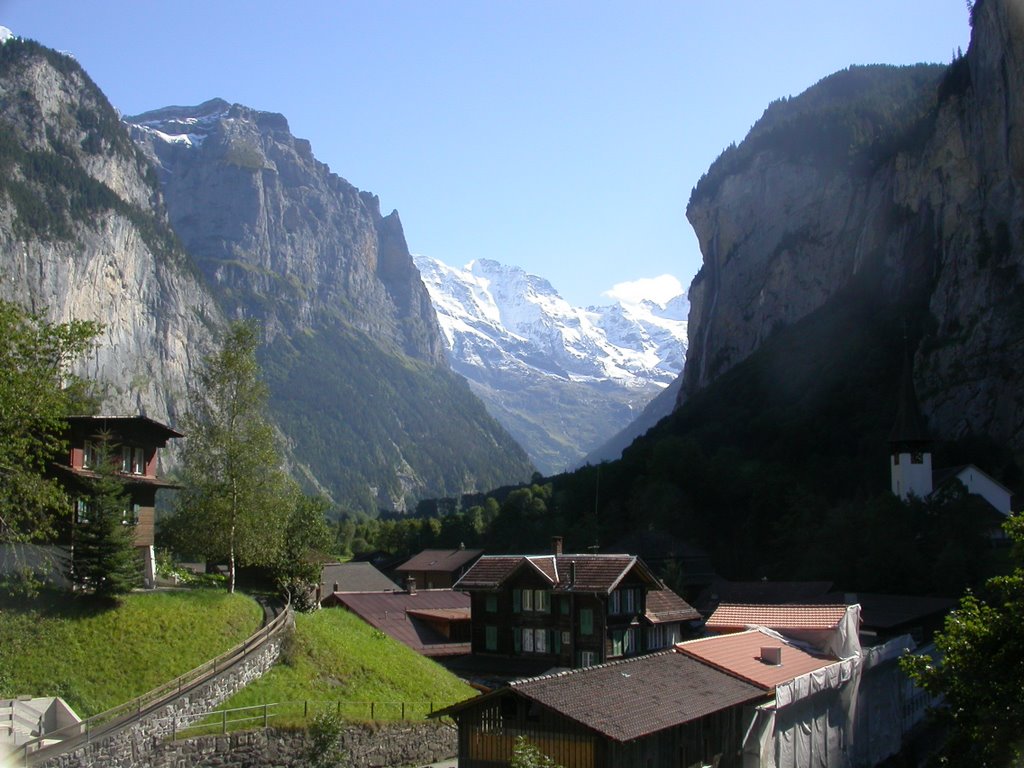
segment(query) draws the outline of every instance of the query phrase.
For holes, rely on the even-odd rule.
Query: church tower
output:
[[[893,494],[905,501],[912,495],[924,499],[932,493],[933,485],[931,443],[924,418],[921,414],[913,382],[912,359],[908,349],[904,362],[896,421],[890,434],[891,460],[891,489]]]

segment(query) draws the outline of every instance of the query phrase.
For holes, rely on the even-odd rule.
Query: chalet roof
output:
[[[771,692],[778,685],[799,676],[830,665],[836,662],[835,658],[812,654],[782,639],[774,633],[761,629],[754,629],[748,631],[693,640],[678,644],[676,650]],[[772,664],[762,659],[762,648],[781,648],[781,664]]]
[[[108,431],[115,435],[145,435],[163,447],[168,439],[185,437],[183,434],[162,423],[145,416],[81,416],[69,416],[65,420],[72,431],[80,431],[92,434]]]
[[[843,604],[767,605],[721,603],[707,620],[706,627],[713,631],[737,631],[752,626],[761,626],[782,632],[789,630],[828,630],[836,628],[847,614],[847,606]]]
[[[824,602],[833,585],[830,581],[730,581],[723,579],[717,579],[700,594],[695,602],[697,608],[706,614],[711,614],[720,603],[773,604],[787,604]]]
[[[451,573],[458,570],[483,554],[484,550],[459,548],[454,550],[426,549],[398,566],[395,570],[399,572],[438,572]]]
[[[645,619],[652,624],[672,622],[699,620],[702,615],[670,589],[649,590],[646,596]]]
[[[692,721],[709,714],[765,697],[764,690],[680,653],[668,651],[655,654],[515,682],[484,697],[519,695],[613,740],[624,742]],[[450,713],[478,705],[482,699],[472,699],[451,707],[442,713]]]
[[[352,562],[338,563],[325,563],[322,567],[320,578],[323,595],[332,592],[367,592],[396,591],[400,588],[370,563],[366,562]]]
[[[467,594],[446,589],[420,590],[412,594],[405,592],[333,593],[325,602],[344,606],[372,626],[426,656],[439,656],[470,653],[470,643],[453,643],[428,623],[420,620],[420,616],[438,619],[444,617],[452,620],[469,618],[470,599]],[[458,612],[449,615],[449,611]]]
[[[565,554],[561,555],[518,555],[482,556],[456,584],[456,588],[471,590],[497,588],[521,567],[531,567],[550,583],[555,591],[610,593],[631,571],[652,585],[661,584],[642,561],[633,556],[624,554]]]

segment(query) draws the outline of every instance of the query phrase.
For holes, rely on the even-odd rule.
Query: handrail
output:
[[[65,750],[59,748],[67,746],[62,742],[47,744],[55,739],[67,739],[85,734],[87,743],[140,717],[143,713],[178,697],[184,692],[216,675],[249,655],[277,633],[290,621],[291,613],[289,603],[282,612],[241,643],[209,661],[135,698],[79,722],[39,736],[18,746],[17,751],[22,751],[26,765],[30,751],[35,757],[45,750],[48,756],[60,754]]]

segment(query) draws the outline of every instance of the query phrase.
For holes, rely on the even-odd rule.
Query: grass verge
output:
[[[196,667],[235,646],[259,628],[263,611],[255,601],[241,594],[230,595],[217,589],[129,594],[117,606],[106,606],[60,593],[47,593],[30,602],[13,603],[0,598],[0,698],[22,695],[63,697],[82,718],[94,715],[133,698]]]

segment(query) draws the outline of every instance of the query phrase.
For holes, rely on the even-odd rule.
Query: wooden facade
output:
[[[515,689],[505,689],[498,695],[481,701],[479,705],[466,707],[456,714],[459,727],[459,768],[496,768],[509,765],[516,737],[525,736],[543,753],[564,768],[687,768],[693,766],[716,765],[720,768],[742,768],[742,740],[749,715],[744,715],[743,705],[735,705],[706,716],[627,741],[619,741],[516,694]]]

